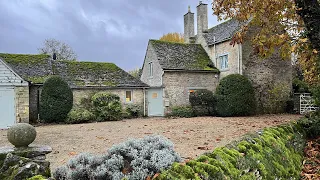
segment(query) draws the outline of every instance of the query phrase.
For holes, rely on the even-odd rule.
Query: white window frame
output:
[[[153,77],[153,62],[149,62],[148,65],[149,63],[149,77]]]
[[[125,98],[125,103],[132,103],[133,101],[133,90],[125,90],[125,95],[124,100]],[[129,101],[127,101],[127,92],[130,92],[131,94],[131,100]]]
[[[225,71],[225,70],[229,70],[229,56],[228,58],[229,54],[227,53],[223,54],[222,54],[218,56],[219,61],[220,65],[220,70]],[[225,57],[227,58],[224,58]]]

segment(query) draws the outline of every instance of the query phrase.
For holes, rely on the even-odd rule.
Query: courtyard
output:
[[[274,126],[298,119],[301,115],[280,114],[282,115],[268,115],[245,117],[230,117],[226,118],[214,117],[179,118],[175,119],[159,118],[135,119],[108,122],[68,125],[45,125],[36,127],[37,133],[37,137],[33,145],[48,145],[52,147],[53,152],[46,156],[51,163],[51,170],[66,163],[71,158],[79,153],[86,152],[97,154],[105,153],[111,146],[125,141],[129,138],[141,138],[148,135],[157,134],[167,137],[174,143],[175,149],[183,158],[195,158],[207,151],[212,151],[215,147],[223,146],[247,133],[256,131],[265,127]],[[0,130],[0,142],[1,146],[11,146],[7,140],[6,135],[7,130]]]

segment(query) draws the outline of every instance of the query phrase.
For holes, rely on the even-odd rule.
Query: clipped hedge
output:
[[[52,76],[45,81],[41,94],[40,103],[40,107],[39,111],[40,119],[50,123],[53,122],[62,122],[66,119],[68,114],[72,108],[73,104],[73,95],[72,91],[68,85],[61,77],[57,76]]]
[[[193,110],[191,106],[175,106],[171,108],[171,112],[166,116],[171,117],[183,117],[188,118],[193,117],[195,116]]]
[[[198,159],[189,161],[184,163],[174,163],[170,169],[161,173],[156,179],[160,180],[169,179],[227,179],[238,180],[273,179],[299,179],[302,168],[303,150],[305,143],[305,133],[299,124],[292,123],[288,125],[283,125],[271,128],[266,128],[262,131],[255,134],[248,135],[243,137],[242,140],[235,142],[224,147],[216,148],[212,153],[208,153],[199,157]]]
[[[255,95],[253,87],[251,83],[247,78],[242,75],[236,74],[232,74],[227,76],[222,79],[217,87],[216,92],[216,111],[218,116],[228,117],[231,116],[242,116],[251,115],[255,114],[256,108],[256,104]]]
[[[65,123],[71,124],[84,123],[90,122],[95,120],[95,115],[91,112],[85,109],[81,108],[77,108],[73,109],[69,112],[66,121],[65,119]]]
[[[197,90],[189,95],[189,101],[193,110],[193,111],[196,116],[203,116],[214,115],[214,111],[215,99],[213,92],[209,90],[203,89],[199,90]]]

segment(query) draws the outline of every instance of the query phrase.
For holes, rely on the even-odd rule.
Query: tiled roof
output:
[[[239,21],[235,19],[230,19],[232,20],[229,20],[220,24],[209,29],[208,28],[208,32],[203,35],[208,45],[212,45],[213,44],[218,43],[231,39],[234,34],[240,29],[240,25]]]
[[[214,71],[219,72],[214,66],[207,53],[200,44],[189,44],[169,42],[157,40],[149,40],[155,52],[160,64],[163,69],[168,70],[185,70],[210,71]]]
[[[50,76],[54,74],[63,77],[68,83],[72,87],[149,87],[147,85],[138,79],[135,78],[114,64],[113,63],[95,62],[71,61],[66,60],[60,61],[50,61],[51,57],[48,55],[35,55],[13,54],[8,54],[0,53],[0,58],[6,62],[11,68],[25,80],[30,82],[34,84],[42,84]]]

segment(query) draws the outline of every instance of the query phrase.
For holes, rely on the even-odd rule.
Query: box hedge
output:
[[[242,75],[236,74],[232,74],[227,76],[222,79],[217,87],[215,96],[216,102],[216,111],[218,116],[228,117],[231,116],[242,116],[251,115],[255,114],[256,108],[256,104],[255,95],[253,87],[251,83],[247,78]]]
[[[288,125],[282,125],[277,127],[267,128],[259,132],[245,136],[240,140],[223,147],[216,148],[212,153],[207,153],[194,160],[187,161],[184,163],[174,163],[170,169],[161,173],[156,179],[160,180],[169,179],[219,179],[246,180],[250,179],[254,180],[259,179],[299,179],[302,168],[303,150],[305,143],[305,132],[299,124],[293,123]]]
[[[53,122],[62,122],[66,119],[68,114],[72,108],[73,104],[73,94],[71,89],[68,85],[61,77],[57,76],[52,76],[46,80],[43,86],[43,87],[40,100],[40,110],[39,108],[40,119],[50,123]]]

